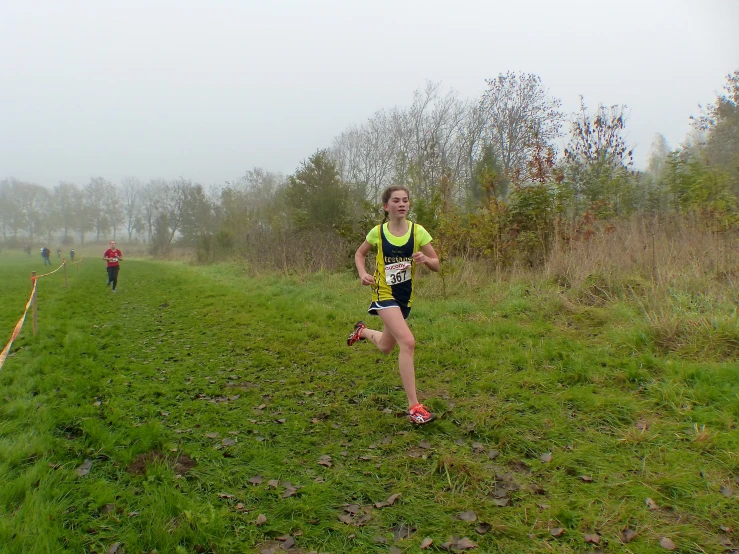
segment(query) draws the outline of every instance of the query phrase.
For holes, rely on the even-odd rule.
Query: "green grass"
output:
[[[443,417],[431,425],[416,429],[401,415],[406,402],[397,373],[397,352],[385,357],[365,342],[348,349],[344,340],[356,319],[366,318],[367,292],[353,275],[249,276],[237,265],[198,266],[131,259],[122,264],[117,296],[106,289],[104,262],[87,258],[79,271],[70,269],[65,290],[61,273],[39,280],[39,334],[33,338],[29,319],[0,375],[0,552],[107,552],[117,542],[128,552],[262,552],[281,543],[275,539],[289,534],[298,543],[293,552],[419,552],[423,538],[433,538],[432,552],[454,537],[472,539],[480,552],[587,552],[584,534],[598,533],[608,552],[663,552],[658,540],[669,536],[682,552],[719,552],[727,539],[737,545],[739,454],[739,364],[708,348],[667,352],[638,302],[617,301],[589,306],[578,302],[579,290],[562,293],[548,283],[501,283],[441,298],[436,275],[425,275],[409,322],[417,340],[416,362],[419,397]],[[28,299],[30,270],[42,271],[40,261],[11,252],[0,253],[0,342],[3,346]],[[490,493],[508,488],[509,505],[499,508]],[[353,525],[339,520],[353,504],[362,508]],[[618,536],[628,527],[637,537],[624,546]],[[415,529],[408,538],[394,538],[400,525]],[[401,495],[390,507],[373,507],[393,494]],[[456,519],[467,510],[477,513],[475,523]],[[93,462],[88,475],[75,473],[85,460]],[[331,468],[318,463],[322,456],[331,456]],[[559,526],[566,531],[556,539],[549,532]],[[481,522],[491,525],[487,533],[475,531]],[[686,310],[684,297],[677,297],[677,310]],[[722,495],[721,487],[733,488],[734,497]]]

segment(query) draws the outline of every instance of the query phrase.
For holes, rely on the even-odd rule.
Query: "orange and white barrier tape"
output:
[[[63,262],[59,267],[52,271],[48,273],[42,275],[38,275],[35,277],[36,279],[50,275],[57,272],[58,271],[64,266],[66,262]]]
[[[20,332],[21,330],[27,314],[33,300],[37,285],[37,280],[33,278],[33,287],[23,315],[17,323],[14,329],[9,341],[0,354],[0,369],[1,369],[7,357],[13,342]]]

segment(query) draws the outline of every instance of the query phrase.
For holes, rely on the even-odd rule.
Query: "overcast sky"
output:
[[[63,180],[83,185],[94,175],[117,182],[129,175],[141,179],[186,177],[207,185],[236,179],[255,166],[291,175],[300,163],[353,124],[362,124],[379,109],[410,106],[413,91],[424,87],[427,80],[441,82],[443,90],[455,89],[464,100],[481,96],[487,79],[509,70],[537,73],[552,96],[560,98],[567,113],[576,110],[580,93],[592,109],[599,103],[626,104],[632,109],[627,128],[637,167],[644,166],[654,133],[663,133],[672,147],[679,145],[689,130],[689,115],[698,113],[698,104],[712,102],[729,73],[739,68],[739,0],[623,0],[616,2],[588,0],[468,1],[342,0],[144,1],[0,1],[0,178],[13,177],[51,187]]]

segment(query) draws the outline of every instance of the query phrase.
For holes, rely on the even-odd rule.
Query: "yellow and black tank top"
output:
[[[416,265],[413,259],[414,252],[418,251],[416,224],[409,221],[411,227],[409,237],[406,243],[400,246],[392,244],[386,237],[384,225],[378,225],[379,238],[376,262],[377,267],[374,274],[375,284],[372,288],[372,301],[377,302],[395,300],[401,305],[410,307],[413,299],[413,278],[415,274]]]

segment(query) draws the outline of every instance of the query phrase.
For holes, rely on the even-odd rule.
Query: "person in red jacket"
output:
[[[111,240],[109,249],[106,250],[104,254],[103,259],[107,261],[107,267],[108,279],[107,286],[112,284],[112,290],[114,294],[116,291],[117,281],[119,270],[119,262],[122,258],[122,253],[116,246],[116,242]]]

